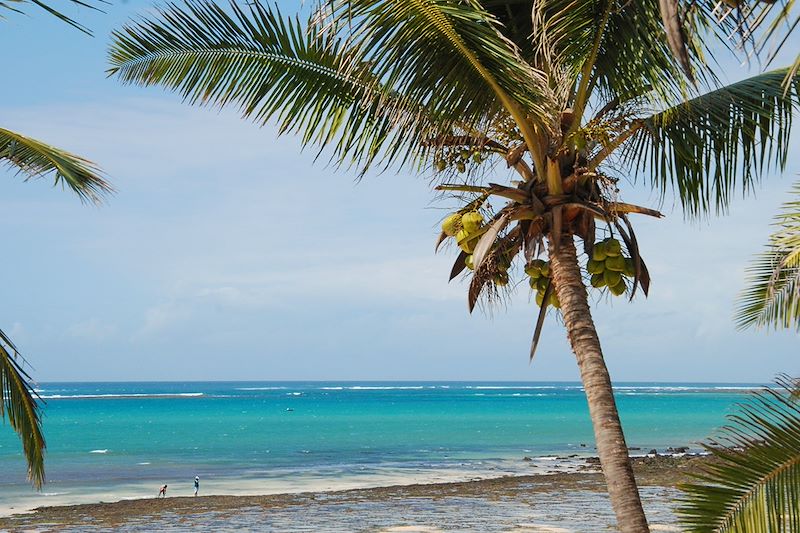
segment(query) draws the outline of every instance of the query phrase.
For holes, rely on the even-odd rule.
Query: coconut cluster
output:
[[[486,159],[487,155],[479,150],[471,150],[464,148],[459,149],[454,149],[443,151],[438,155],[434,161],[434,167],[440,173],[450,166],[454,167],[457,171],[462,173],[466,171],[469,164],[478,165]]]
[[[537,305],[541,306],[544,302],[545,293],[548,285],[552,283],[552,277],[550,267],[550,263],[543,260],[537,259],[530,262],[525,268],[525,273],[530,277],[529,282],[530,286],[533,290],[537,291],[536,300]],[[556,294],[555,290],[551,290],[551,293],[546,304],[551,305],[557,309],[560,309],[560,303]]]
[[[472,254],[483,232],[484,218],[478,211],[469,211],[463,214],[459,212],[450,215],[442,222],[442,230],[447,236],[454,237],[459,247],[466,253],[465,266],[472,271],[475,267]],[[493,280],[496,285],[501,286],[507,285],[509,281],[508,270],[512,264],[504,254],[499,254],[495,259]]]
[[[592,257],[587,261],[587,270],[591,276],[591,285],[596,288],[608,287],[609,291],[616,296],[623,294],[627,288],[626,278],[633,278],[635,274],[635,267],[632,259],[624,255],[620,242],[612,237],[594,244]]]

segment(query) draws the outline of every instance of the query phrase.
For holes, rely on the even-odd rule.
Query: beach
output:
[[[195,530],[327,531],[340,532],[357,531],[434,533],[439,531],[510,532],[575,532],[614,531],[614,519],[606,496],[604,481],[593,459],[587,459],[581,472],[512,476],[464,482],[402,485],[353,490],[257,496],[216,496],[151,498],[104,503],[39,508],[36,512],[0,518],[0,529],[12,531],[106,531]],[[674,456],[638,457],[633,462],[642,497],[653,531],[679,531],[674,513],[677,483],[687,479],[687,473],[694,471],[708,458],[678,454]]]
[[[85,529],[89,524],[147,530],[149,522],[163,529],[215,523],[216,516],[234,516],[244,530],[266,522],[276,531],[298,530],[315,523],[316,530],[371,531],[419,524],[452,530],[513,531],[517,524],[541,523],[577,531],[592,531],[591,523],[614,523],[597,467],[585,397],[579,383],[538,382],[162,382],[158,383],[43,383],[38,387],[45,404],[47,484],[38,492],[27,482],[19,444],[10,432],[0,434],[0,515],[2,527],[38,528],[48,523]],[[674,471],[660,467],[674,459],[676,465],[693,464],[687,456],[702,452],[699,443],[725,422],[725,416],[751,386],[747,384],[619,383],[616,390],[631,456],[646,456],[655,448],[660,458],[638,458],[646,508],[660,524],[673,524]],[[194,476],[200,476],[200,497],[192,498]],[[153,499],[164,484],[168,485],[166,501]],[[8,517],[36,509],[48,509],[14,519]]]

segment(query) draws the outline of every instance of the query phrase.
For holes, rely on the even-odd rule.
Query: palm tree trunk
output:
[[[599,340],[591,314],[585,287],[583,283],[572,235],[566,235],[556,250],[551,238],[549,250],[552,274],[570,344],[577,359],[593,425],[597,450],[619,529],[625,533],[640,533],[649,531],[630,462],[627,448],[613,394],[611,382],[604,360]]]

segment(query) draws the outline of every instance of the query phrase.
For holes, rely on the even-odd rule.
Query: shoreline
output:
[[[91,527],[139,530],[137,525],[152,524],[164,520],[183,523],[195,519],[207,520],[209,516],[229,518],[255,512],[278,514],[289,512],[301,520],[303,515],[323,504],[348,507],[369,505],[381,507],[397,501],[472,500],[511,501],[521,494],[561,496],[562,501],[571,494],[595,493],[600,497],[605,497],[605,484],[597,465],[597,459],[589,457],[580,471],[503,476],[476,480],[436,483],[419,483],[378,487],[247,496],[242,495],[175,496],[164,499],[149,498],[129,499],[112,502],[40,507],[28,512],[0,517],[0,529],[13,531],[35,529],[41,531]],[[687,479],[687,474],[708,461],[708,456],[691,454],[675,454],[638,457],[632,458],[639,487],[674,489],[677,484]]]

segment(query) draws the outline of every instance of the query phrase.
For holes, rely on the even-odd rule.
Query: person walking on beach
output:
[[[166,483],[164,486],[162,486],[158,494],[158,497],[161,498],[163,497],[164,498],[166,497],[167,485]]]
[[[194,496],[197,496],[199,491],[199,476],[196,476],[194,480]]]

